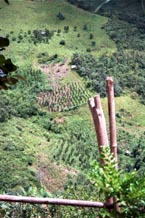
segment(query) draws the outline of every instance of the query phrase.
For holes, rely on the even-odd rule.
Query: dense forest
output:
[[[98,217],[144,217],[145,189],[144,173],[145,165],[145,100],[145,65],[144,61],[145,57],[144,1],[132,0],[133,1],[117,0],[104,1],[98,0],[54,0],[30,1],[0,0],[0,17],[2,21],[0,29],[0,89],[1,94],[0,103],[0,167],[0,194],[9,194],[30,196],[55,197],[101,201],[105,201],[106,195],[115,196],[121,203],[121,213],[114,212],[110,215],[107,210],[86,209],[78,208],[53,206],[43,207],[39,206],[11,204],[0,202],[0,217],[24,217],[23,211],[27,211],[27,217],[69,217],[89,218]],[[87,102],[90,97],[100,93],[108,128],[107,106],[105,80],[107,76],[112,76],[115,84],[116,117],[117,125],[118,159],[119,171],[114,171],[114,160],[109,151],[104,149],[104,156],[107,161],[105,166],[109,173],[104,172],[99,163],[99,158],[96,137],[92,119]]]

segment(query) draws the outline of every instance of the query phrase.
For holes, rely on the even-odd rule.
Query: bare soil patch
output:
[[[38,156],[37,169],[37,177],[41,184],[45,187],[47,191],[53,193],[59,190],[62,190],[63,192],[64,186],[64,185],[67,180],[68,175],[71,175],[76,176],[78,172],[70,167],[65,167],[61,165],[59,165],[53,162],[50,162],[47,157],[47,159],[41,156]]]
[[[66,59],[63,63],[47,64],[39,65],[39,69],[46,75],[50,84],[54,87],[59,85],[62,78],[69,74],[70,72],[70,65],[69,67],[68,63]]]

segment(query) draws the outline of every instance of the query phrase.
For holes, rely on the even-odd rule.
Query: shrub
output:
[[[92,41],[91,44],[92,47],[95,47],[96,46],[96,42],[94,41]]]
[[[28,35],[30,35],[31,34],[31,30],[28,30]]]
[[[22,35],[18,35],[18,39],[21,40],[23,39],[23,36]]]
[[[61,29],[58,29],[57,32],[58,34],[61,33]]]
[[[91,52],[91,49],[89,48],[86,49],[87,52]]]
[[[88,29],[86,24],[84,24],[83,29],[84,31],[88,31],[86,30]]]
[[[62,40],[58,43],[61,45],[65,45],[65,43],[66,45],[65,40]]]
[[[16,37],[12,37],[12,41],[16,41]]]
[[[22,103],[18,105],[16,109],[17,111],[17,116],[24,118],[30,117],[36,115],[37,115],[38,110],[38,106],[37,106],[35,101],[29,100],[29,102],[25,102],[27,101],[25,99],[24,102],[20,102]]]
[[[33,40],[34,45],[36,45],[38,42],[38,40],[36,39]],[[30,43],[31,43],[31,42],[30,41]]]
[[[102,146],[102,152],[101,156],[105,162],[103,165],[99,164],[96,161],[93,165],[93,167],[90,173],[90,179],[93,183],[94,185],[100,193],[100,195],[104,202],[106,198],[106,195],[109,199],[111,196],[115,200],[114,204],[119,203],[120,209],[121,207],[120,212],[117,211],[113,209],[111,215],[112,218],[121,217],[127,218],[132,217],[141,218],[143,214],[145,201],[145,184],[144,175],[140,176],[138,172],[137,171],[133,171],[128,173],[120,171],[121,170],[116,171],[115,167],[116,163],[114,159],[112,154],[110,153],[110,149],[111,148]],[[110,216],[108,210],[104,209],[101,209],[99,214],[106,218]]]
[[[67,33],[68,33],[69,30],[69,26],[64,26],[64,32]]]
[[[55,16],[60,20],[64,20],[65,18],[65,16],[60,12]]]
[[[94,36],[91,32],[89,38],[91,41],[94,37]]]
[[[74,26],[74,30],[76,33],[77,30],[77,26]]]
[[[6,38],[9,38],[11,36],[8,34],[6,34]]]

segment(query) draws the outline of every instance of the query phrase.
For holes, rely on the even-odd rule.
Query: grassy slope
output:
[[[120,118],[120,120],[117,116],[117,126],[119,130],[120,128],[128,131],[133,134],[139,134],[144,132],[145,130],[145,119],[144,121],[145,113],[145,106],[141,104],[136,100],[138,99],[133,99],[128,96],[121,96],[123,97],[118,97],[115,99],[116,103],[116,114],[118,114]],[[104,111],[106,115],[107,112],[106,107],[104,107]],[[104,103],[106,104],[106,99],[104,99]],[[123,123],[123,127],[122,125]]]
[[[32,122],[32,120],[28,120],[20,118],[14,118],[5,123],[6,124],[1,123],[0,128],[4,130],[0,134],[0,152],[1,156],[0,160],[1,170],[0,176],[8,172],[4,178],[5,182],[5,186],[13,189],[19,190],[19,186],[20,184],[25,186],[29,185],[29,186],[38,181],[42,184],[45,185],[48,191],[55,191],[62,188],[68,174],[76,172],[69,167],[65,167],[62,165],[57,165],[52,161],[49,160],[49,154],[50,146],[52,146],[55,140],[51,139],[54,135],[49,134],[46,130],[38,125],[39,124],[34,123],[35,117]],[[9,176],[11,176],[11,184],[8,185]],[[34,180],[36,176],[36,181]]]
[[[1,35],[9,33],[11,42],[11,46],[8,48],[7,52],[16,58],[16,63],[20,66],[24,64],[29,64],[35,61],[37,54],[43,52],[47,52],[51,55],[56,53],[64,57],[70,58],[72,54],[78,51],[81,52],[86,52],[86,48],[91,48],[91,40],[89,39],[89,35],[91,32],[94,36],[93,41],[96,41],[96,45],[92,53],[95,55],[106,50],[109,51],[115,48],[114,44],[100,27],[108,20],[106,18],[99,16],[91,14],[80,9],[75,8],[62,0],[49,1],[45,2],[25,1],[12,1],[10,6],[3,3],[3,0],[0,0],[2,7],[0,15],[0,20],[4,20],[1,24]],[[29,44],[25,38],[22,43],[13,42],[12,37],[17,37],[21,30],[23,35],[24,32],[28,33],[28,30],[41,29],[46,29],[57,31],[58,29],[62,29],[59,37],[55,32],[49,44],[40,43],[36,47],[33,43]],[[65,20],[60,20],[55,16],[60,12],[65,16]],[[64,39],[66,42],[66,46],[59,45],[60,39]],[[66,26],[69,25],[69,32],[64,34],[64,26]],[[88,30],[84,32],[83,27],[86,23]],[[74,26],[77,26],[77,30],[78,31],[74,32]],[[80,37],[76,37],[79,32]],[[11,34],[11,30],[13,33]]]
[[[65,2],[60,0],[44,2],[43,3],[39,2],[15,1],[13,0],[10,6],[3,3],[3,0],[0,0],[1,9],[0,20],[4,20],[1,24],[1,35],[5,34],[13,30],[14,31],[13,35],[17,36],[21,29],[25,32],[32,28],[32,29],[39,28],[39,29],[46,28],[53,30],[61,29],[63,31],[64,25],[70,25],[70,33],[61,33],[59,37],[55,35],[48,45],[41,43],[36,46],[32,44],[28,44],[27,41],[19,44],[16,42],[11,42],[10,46],[7,50],[7,54],[15,58],[17,64],[21,66],[35,62],[38,53],[47,51],[50,55],[55,53],[70,58],[73,53],[78,51],[83,53],[90,46],[89,33],[84,32],[82,28],[85,23],[89,26],[89,31],[93,33],[96,44],[96,49],[92,54],[97,55],[104,52],[104,50],[109,52],[116,48],[114,44],[100,27],[106,22],[106,18],[88,13],[69,5]],[[35,123],[33,118],[29,120],[14,118],[5,124],[0,123],[3,130],[1,133],[1,146],[9,139],[11,141],[15,144],[25,143],[24,152],[28,154],[26,157],[25,166],[23,170],[23,176],[27,176],[27,167],[37,175],[39,181],[46,185],[48,190],[55,190],[61,188],[65,178],[64,173],[66,169],[61,166],[57,168],[55,164],[50,161],[52,155],[61,141],[61,134],[57,134],[53,132],[49,133],[39,125]],[[139,132],[145,132],[145,106],[142,105],[135,100],[133,100],[129,97],[121,97],[116,99],[116,103],[117,113],[121,113],[121,119],[124,124],[124,127],[120,121],[117,123],[118,129],[125,129],[130,132],[136,133],[136,127]],[[90,113],[87,105],[86,105],[76,111],[63,114],[54,114],[54,116],[66,116],[66,121],[68,121],[61,125],[65,127],[74,126],[75,122],[83,120],[90,125],[92,124]],[[20,156],[19,162],[15,161],[16,156],[11,156],[10,152],[9,156],[15,165],[17,172],[16,176],[21,177],[21,164],[23,163]],[[59,11],[65,15],[66,19],[63,21],[59,21],[56,17],[56,15]],[[64,38],[68,44],[64,47],[59,45],[59,41]],[[107,113],[107,106],[106,99],[103,99],[103,107],[106,115]],[[28,163],[30,157],[31,160],[31,155],[35,158],[31,167]],[[78,32],[74,32],[73,29],[74,25],[78,26]],[[3,147],[1,147],[1,155],[9,155],[3,152]],[[76,33],[80,33],[81,37],[80,38],[76,37]],[[125,113],[119,112],[123,107]],[[40,170],[44,173],[42,177],[40,174]],[[7,168],[11,163],[7,162]],[[100,47],[106,45],[105,49]],[[78,48],[76,51],[76,44]]]
[[[13,165],[17,171],[13,170],[12,169],[14,178],[18,177],[18,181],[22,182],[21,174],[23,175],[24,185],[26,181],[30,185],[30,180],[36,176],[38,181],[47,187],[47,190],[56,191],[57,189],[61,189],[66,179],[67,174],[71,173],[75,174],[75,171],[68,165],[70,165],[77,170],[82,166],[79,158],[83,155],[84,160],[89,163],[95,154],[95,150],[97,150],[96,140],[91,115],[88,106],[86,105],[73,112],[55,114],[54,117],[60,117],[64,116],[66,120],[62,125],[55,125],[62,130],[58,133],[54,131],[49,132],[36,123],[37,116],[30,119],[14,118],[5,123],[0,125],[2,130],[0,135],[1,149],[1,161],[7,161],[5,171]],[[135,100],[133,100],[129,97],[116,98],[116,112],[121,114],[121,122],[117,122],[118,131],[122,129],[130,133],[139,135],[145,131],[144,116],[145,118],[145,106],[142,105]],[[89,149],[89,158],[79,150],[79,141],[74,137],[75,142],[71,144],[71,140],[68,136],[66,130],[71,132],[73,129],[79,130],[80,128],[84,130],[84,134],[88,136],[89,142],[92,147],[88,148],[88,143],[84,142],[84,151]],[[102,104],[105,114],[107,123],[108,123],[107,112],[107,103],[106,99],[102,99]],[[57,156],[59,148],[63,145],[60,155],[59,155],[56,160],[60,165],[55,164],[53,156]],[[123,109],[126,113],[121,113],[119,109]],[[72,162],[72,158],[76,158],[74,162]],[[21,147],[23,147],[24,151],[21,151]],[[65,144],[61,144],[64,140]],[[77,155],[75,154],[75,150],[77,151]],[[82,124],[83,126],[77,127]],[[78,134],[75,130],[74,133]],[[22,171],[22,165],[23,167],[23,174]]]
[[[118,115],[119,115],[119,118],[116,116],[117,126],[118,130],[123,129],[127,131],[132,134],[136,134],[139,135],[145,131],[145,118],[144,120],[145,114],[145,106],[140,103],[135,99],[133,99],[129,96],[124,96],[120,97],[116,97],[115,99],[116,115]],[[87,105],[83,107],[82,107],[78,110],[77,114],[74,115],[74,117],[81,117],[85,120],[88,120],[90,123],[90,118],[92,121],[92,118],[88,107]],[[102,100],[101,98],[102,105],[106,120],[107,126],[108,124],[108,111],[107,100],[108,99],[104,98]]]

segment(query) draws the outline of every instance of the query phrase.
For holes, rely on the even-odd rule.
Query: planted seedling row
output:
[[[68,85],[56,87],[51,91],[49,92],[41,92],[38,98],[38,103],[43,107],[47,107],[49,111],[53,112],[60,111],[64,111],[73,109],[87,102],[87,100],[90,96],[89,93],[85,90],[83,86],[78,83],[73,83]]]

